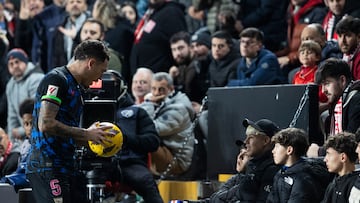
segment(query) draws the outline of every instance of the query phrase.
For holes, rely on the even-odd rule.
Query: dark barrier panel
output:
[[[227,173],[235,173],[236,157],[240,149],[234,144],[237,139],[245,139],[245,129],[242,125],[242,120],[245,118],[255,121],[263,118],[267,118],[274,121],[282,128],[288,127],[294,116],[298,108],[300,102],[307,88],[309,97],[304,106],[294,127],[302,128],[308,132],[310,136],[310,141],[320,143],[324,141],[319,131],[318,118],[318,87],[315,85],[299,85],[276,85],[272,86],[260,86],[227,88],[210,88],[208,92],[209,104],[209,112],[208,123],[209,127],[208,144],[207,172],[210,179],[217,179],[218,174]]]
[[[84,102],[84,106],[83,113],[81,119],[81,126],[85,128],[87,128],[93,123],[97,121],[102,122],[108,122],[115,123],[116,119],[116,109],[117,105],[116,100],[85,100]]]

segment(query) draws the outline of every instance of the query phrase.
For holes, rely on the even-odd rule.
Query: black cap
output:
[[[252,121],[248,119],[244,119],[242,123],[245,128],[246,128],[250,125],[251,126],[257,130],[265,134],[271,138],[276,133],[280,130],[280,129],[277,124],[276,124],[270,120],[266,119],[261,119],[255,122]],[[237,140],[236,143],[238,146],[242,146],[244,143],[243,141],[239,140]]]

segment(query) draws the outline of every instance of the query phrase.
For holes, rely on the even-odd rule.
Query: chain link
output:
[[[297,121],[307,101],[309,97],[309,85],[307,85],[304,93],[301,98],[297,109],[292,120],[289,125],[289,127],[295,127]]]

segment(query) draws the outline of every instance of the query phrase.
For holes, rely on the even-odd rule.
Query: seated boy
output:
[[[318,188],[321,187],[315,177],[315,170],[313,170],[311,165],[303,158],[307,150],[309,145],[305,131],[295,128],[287,128],[278,132],[272,139],[275,145],[272,151],[275,164],[282,165],[282,167],[275,176],[274,179],[272,188],[267,200],[268,203],[291,202],[320,202],[323,196],[323,192],[319,192]]]
[[[336,173],[336,177],[334,179],[327,188],[322,202],[330,203],[343,202],[348,202],[351,190],[356,180],[359,175],[360,171],[355,171],[355,164],[357,157],[356,149],[357,145],[354,134],[348,133],[339,133],[334,136],[330,136],[325,143],[326,155],[324,159],[326,163],[329,172]]]
[[[349,203],[356,203],[360,202],[360,176],[358,176],[356,182],[355,181],[354,185],[351,190],[349,198]],[[356,151],[358,155],[358,162],[360,162],[360,128],[356,131],[355,136],[355,137],[357,144],[357,146]]]
[[[25,99],[20,105],[19,109],[19,113],[21,117],[23,122],[23,126],[25,130],[26,139],[24,141],[21,146],[20,157],[20,159],[18,167],[16,171],[11,174],[6,176],[0,180],[0,182],[5,182],[10,184],[14,186],[15,190],[22,189],[20,188],[30,187],[29,182],[26,178],[25,173],[26,160],[27,158],[30,147],[29,139],[31,135],[32,121],[32,113],[34,105],[34,100],[32,99]]]

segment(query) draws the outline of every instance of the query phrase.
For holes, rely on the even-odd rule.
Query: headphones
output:
[[[128,87],[124,79],[121,74],[117,71],[113,70],[108,70],[104,73],[109,73],[113,76],[115,77],[116,81],[120,82],[119,83],[119,89],[120,89],[118,98],[117,99],[118,102],[121,98],[122,97],[126,94]]]

